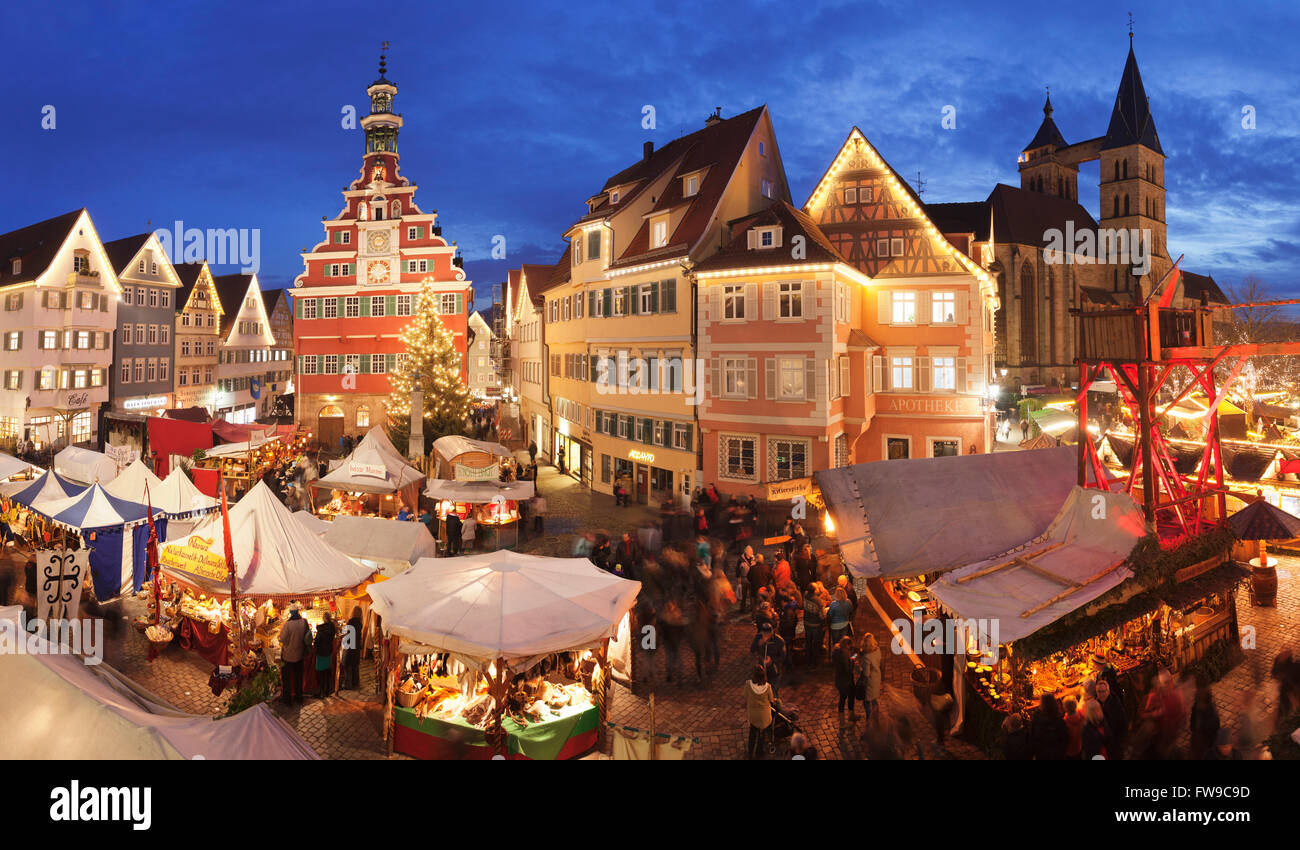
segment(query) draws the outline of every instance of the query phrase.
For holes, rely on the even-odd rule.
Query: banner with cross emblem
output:
[[[88,571],[89,550],[83,548],[75,551],[60,548],[37,550],[37,617],[47,623],[54,619],[74,619],[79,611],[79,604]]]

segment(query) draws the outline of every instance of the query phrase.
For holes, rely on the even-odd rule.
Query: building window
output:
[[[687,197],[691,197],[697,194],[699,185],[699,180],[698,175],[693,175],[686,178],[684,196]]]
[[[933,357],[932,361],[933,373],[933,389],[955,391],[955,357]]]
[[[191,323],[191,315],[187,312],[183,312],[181,318],[181,323],[183,327],[188,327]]]
[[[719,436],[720,448],[720,467],[719,474],[723,477],[756,480],[756,438],[723,434]]]
[[[910,438],[904,437],[886,437],[886,459],[890,460],[910,458]]]
[[[587,233],[587,259],[600,259],[602,248],[602,232],[598,229],[593,229]]]
[[[324,374],[338,374],[339,370],[339,356],[335,354],[328,354],[324,356]]]
[[[345,318],[358,318],[360,315],[360,297],[347,297],[345,300]]]
[[[160,296],[160,307],[165,308],[171,308],[171,294],[170,290],[162,290]]]
[[[844,204],[848,205],[857,204],[857,189],[854,187],[844,189]]]
[[[155,358],[150,358],[147,363],[147,380],[151,382],[157,382],[157,362]]]
[[[408,294],[402,295],[399,294],[396,299],[396,314],[399,316],[410,316],[412,313],[412,296]]]
[[[935,324],[951,324],[955,322],[956,304],[956,292],[933,292],[931,296],[931,322]]]
[[[779,397],[783,400],[802,400],[806,399],[805,386],[805,362],[803,357],[798,358],[778,358],[778,365]]]
[[[876,239],[876,251],[877,257],[885,258],[890,256],[890,243],[888,238]]]
[[[215,340],[208,340],[206,344],[206,355],[210,357],[215,355]]]
[[[746,358],[723,358],[722,362],[723,380],[723,396],[731,398],[747,398],[748,392],[746,381],[746,375],[748,362]]]
[[[74,415],[72,422],[71,434],[73,443],[85,442],[89,440],[91,436],[91,416],[89,411]]]
[[[847,467],[849,463],[847,437],[842,433],[836,436],[834,443],[834,451],[833,462],[835,468]]]
[[[158,325],[148,325],[148,344],[153,345],[158,344]]]
[[[745,311],[745,285],[726,285],[722,286],[723,294],[723,318],[730,320],[742,320],[746,318]]]
[[[128,359],[122,361],[121,366],[119,379],[120,383],[126,384],[131,382],[131,361]]]
[[[784,282],[778,284],[778,313],[780,318],[803,318],[802,301],[802,284],[798,282]]]
[[[5,351],[16,351],[20,349],[21,332],[15,331],[5,333]]]
[[[456,309],[457,296],[454,294],[441,294],[440,299],[439,313],[443,315],[453,315],[457,312]]]
[[[386,300],[386,296],[371,296],[371,317],[385,317]]]
[[[148,291],[148,306],[154,308],[158,307],[158,290],[151,288]]]
[[[916,305],[917,297],[915,292],[894,292],[891,299],[892,307],[891,321],[895,324],[914,324],[916,320]]]
[[[177,373],[177,382],[178,386],[188,386],[188,374],[185,370],[181,369]]]
[[[931,457],[937,457],[960,456],[960,441],[957,439],[947,439],[931,438]]]
[[[692,428],[690,424],[674,423],[672,429],[673,448],[685,451],[693,451]]]
[[[143,324],[135,324],[135,344],[144,344],[146,337],[146,326]]]
[[[652,314],[657,312],[658,304],[658,285],[656,283],[642,285],[639,289],[639,312],[642,314]]]
[[[761,182],[761,192],[764,198],[772,199],[774,191],[772,180],[764,179]]]
[[[318,316],[318,299],[304,299],[302,309],[302,317],[305,319],[316,319]]]
[[[668,223],[667,218],[661,218],[652,222],[651,227],[651,248],[658,248],[667,245],[668,237],[667,227]]]
[[[799,440],[771,439],[768,443],[768,481],[780,481],[806,477],[808,473],[808,455],[811,447],[807,441]]]
[[[356,427],[361,428],[368,428],[370,425],[370,408],[366,405],[359,405],[356,414]]]
[[[159,343],[165,345],[170,344],[171,328],[167,325],[159,325]]]
[[[913,358],[909,356],[891,357],[891,390],[913,389]]]
[[[337,318],[338,298],[325,298],[323,301],[323,317],[327,319],[332,319]]]
[[[621,287],[613,289],[613,316],[622,316],[626,314],[627,310],[627,290]]]
[[[145,373],[146,361],[142,358],[137,358],[134,362],[134,370],[133,377],[135,383],[142,383],[145,379]]]
[[[168,381],[170,378],[170,361],[166,357],[159,360],[159,373],[158,377],[160,381]]]

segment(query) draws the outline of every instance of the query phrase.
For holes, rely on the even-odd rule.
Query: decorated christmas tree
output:
[[[395,371],[388,375],[391,389],[387,405],[389,435],[398,450],[405,450],[409,441],[412,393],[417,387],[423,390],[424,435],[427,443],[441,436],[460,433],[463,429],[470,401],[469,389],[461,379],[461,356],[455,346],[454,337],[442,322],[438,308],[440,296],[432,281],[427,280],[417,300],[413,319],[404,329],[401,335],[408,357],[399,359]]]

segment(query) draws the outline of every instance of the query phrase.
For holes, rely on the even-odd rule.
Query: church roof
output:
[[[1047,243],[1043,232],[1049,229],[1067,230],[1069,224],[1076,233],[1086,230],[1096,230],[1097,224],[1087,210],[1075,201],[998,183],[988,198],[992,213],[994,240],[999,243],[1009,243],[1044,247]]]
[[[1181,276],[1185,295],[1188,299],[1199,300],[1203,291],[1206,295],[1209,303],[1228,304],[1229,300],[1211,276],[1182,271]]]
[[[1053,110],[1049,95],[1043,108],[1044,118],[1036,134],[1029,144],[1023,149],[1027,151],[1042,147],[1051,146],[1061,148],[1069,146],[1052,118]]]
[[[1131,44],[1107,131],[1101,149],[1106,150],[1137,144],[1143,145],[1163,155],[1134,52]]]

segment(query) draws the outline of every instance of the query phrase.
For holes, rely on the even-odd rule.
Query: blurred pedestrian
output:
[[[756,759],[760,757],[763,744],[771,740],[772,712],[775,700],[775,693],[771,685],[767,680],[765,668],[760,664],[755,667],[750,679],[745,683],[746,708],[749,725],[749,734],[746,754],[748,759]]]
[[[847,703],[849,721],[856,721],[854,683],[854,668],[856,661],[851,638],[845,636],[836,643],[831,658],[834,685],[838,694],[838,713],[843,715]]]
[[[1068,744],[1068,730],[1054,695],[1048,692],[1041,695],[1039,707],[1031,718],[1030,727],[1030,737],[1035,760],[1064,760]]]

